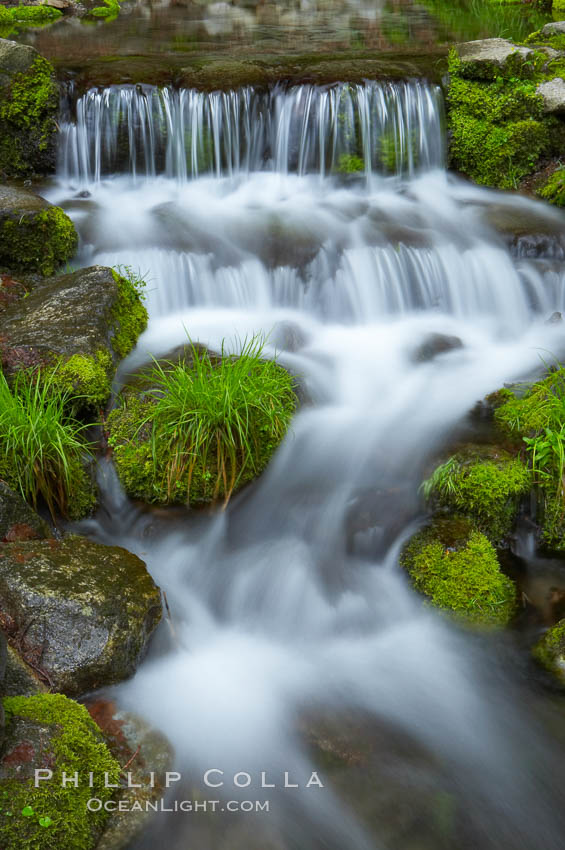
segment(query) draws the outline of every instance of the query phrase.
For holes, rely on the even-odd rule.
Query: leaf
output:
[[[38,822],[41,827],[47,828],[53,824],[53,822],[51,818],[47,816],[46,816],[39,818]]]
[[[26,806],[22,809],[21,814],[26,817],[32,817],[35,813],[32,807],[28,805],[29,806]]]

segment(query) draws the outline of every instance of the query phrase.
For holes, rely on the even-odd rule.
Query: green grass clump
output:
[[[490,626],[505,625],[514,614],[516,603],[516,592],[512,581],[501,572],[495,550],[489,540],[480,532],[473,530],[453,545],[446,545],[446,539],[439,526],[432,527],[416,534],[403,552],[402,561],[410,575],[416,589],[426,595],[432,604],[453,613],[456,617],[471,623]]]
[[[149,502],[202,504],[221,499],[228,501],[232,493],[263,470],[287,431],[296,403],[291,376],[275,362],[261,359],[265,342],[256,337],[244,343],[240,356],[230,356],[223,350],[218,358],[191,345],[191,356],[178,362],[156,363],[146,377],[151,389],[142,394],[124,393],[121,407],[111,413],[108,422],[110,444],[113,448],[117,471],[127,492],[132,496]]]
[[[427,499],[436,498],[440,505],[453,508],[471,517],[479,528],[487,534],[493,541],[498,542],[510,530],[518,508],[519,497],[528,492],[532,484],[530,471],[522,461],[501,450],[488,450],[485,446],[468,449],[451,457],[435,469],[430,478],[423,482],[422,489]]]
[[[533,647],[533,655],[544,667],[565,682],[565,620],[562,620],[547,631],[540,641]]]
[[[7,697],[3,701],[8,731],[11,723],[15,718],[26,718],[39,724],[56,727],[48,751],[36,752],[38,762],[30,766],[24,765],[20,775],[0,780],[0,846],[5,850],[91,850],[96,846],[108,814],[104,811],[90,812],[87,808],[88,799],[97,798],[105,802],[112,797],[113,789],[105,787],[105,773],[109,784],[119,783],[121,767],[111,754],[97,726],[90,717],[85,707],[60,694],[48,694],[28,697]],[[33,771],[34,767],[41,768],[48,767],[53,770],[53,778],[34,787]],[[71,784],[61,788],[63,771],[69,778],[79,773],[79,788]],[[89,787],[87,775],[93,773],[93,788]]]
[[[93,504],[94,498],[91,483],[82,462],[89,453],[89,447],[82,435],[86,426],[76,421],[69,413],[74,401],[72,397],[57,392],[55,388],[56,370],[45,376],[38,370],[34,375],[23,372],[17,373],[11,389],[4,375],[0,372],[0,477],[14,489],[19,490],[26,501],[37,507],[39,498],[43,498],[53,516],[57,512],[74,517],[84,515]]]

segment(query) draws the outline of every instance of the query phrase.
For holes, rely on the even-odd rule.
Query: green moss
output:
[[[339,158],[337,168],[338,173],[346,174],[363,172],[365,168],[364,160],[360,156],[349,154],[342,154]]]
[[[518,509],[520,497],[529,491],[532,485],[531,473],[522,461],[499,449],[478,446],[469,447],[453,456],[445,463],[438,467],[423,486],[428,496],[433,496],[441,506],[453,508],[472,518],[476,525],[495,542],[499,541],[510,531]]]
[[[35,171],[44,172],[54,168],[55,156],[56,119],[59,101],[59,93],[51,64],[42,57],[38,56],[27,71],[15,76],[9,88],[0,99],[0,170],[9,175],[18,177],[27,176]]]
[[[451,82],[449,90],[449,108],[454,109],[461,109],[467,114],[478,119],[488,118],[489,122],[518,121],[525,117],[540,119],[543,115],[543,98],[536,93],[536,83],[529,81],[510,83],[502,80],[497,84],[468,80],[455,76]]]
[[[533,656],[549,671],[565,682],[565,620],[562,620],[547,631],[543,638],[533,647]]]
[[[91,10],[89,14],[95,17],[105,19],[109,21],[115,20],[118,16],[120,12],[120,3],[116,0],[104,0],[104,5],[95,7]]]
[[[524,120],[497,125],[487,119],[478,119],[460,110],[455,110],[450,113],[449,124],[451,130],[450,161],[452,167],[462,172],[479,184],[504,189],[515,188],[522,178],[533,171],[540,157],[549,151],[551,143],[548,128],[545,123],[528,118]]]
[[[147,311],[142,302],[144,282],[140,277],[135,275],[129,267],[111,271],[118,287],[118,300],[114,310],[114,318],[119,326],[112,340],[113,349],[120,358],[124,358],[134,347],[140,334],[144,331],[147,325],[148,317]]]
[[[89,850],[95,847],[107,816],[107,812],[89,812],[86,807],[87,801],[94,796],[106,802],[112,795],[112,789],[104,788],[106,772],[110,783],[117,783],[120,775],[120,766],[110,753],[98,728],[83,706],[59,694],[50,694],[28,697],[7,697],[3,701],[8,726],[17,717],[29,719],[43,725],[55,726],[58,731],[52,736],[52,752],[42,754],[43,762],[41,766],[52,765],[53,779],[34,788],[33,775],[0,781],[0,844],[4,850]],[[83,781],[77,789],[72,785],[61,788],[63,771],[70,777],[77,771],[84,779],[91,771],[93,775],[93,788]],[[42,827],[38,818],[50,818],[51,824]],[[24,809],[34,811],[32,816],[21,815]]]
[[[552,372],[541,380],[525,388],[525,392],[520,396],[508,390],[507,400],[495,411],[495,421],[503,432],[514,435],[526,436],[541,430],[549,425],[555,425],[565,414],[565,402],[561,401],[565,393],[565,369],[561,368]]]
[[[13,7],[0,6],[0,25],[7,25],[11,23],[44,23],[53,21],[62,17],[62,11],[43,4],[36,6],[25,6],[21,5]]]
[[[78,239],[73,223],[63,210],[56,206],[36,212],[26,212],[19,217],[7,216],[0,222],[0,261],[16,270],[37,271],[46,276],[51,276],[65,262],[71,258],[76,250]]]
[[[86,407],[97,408],[106,404],[111,393],[111,381],[115,370],[111,354],[105,350],[99,350],[94,357],[83,354],[75,354],[65,361],[60,359],[53,372],[53,385],[58,392],[70,394],[73,398],[80,397]]]
[[[451,612],[454,616],[467,622],[489,626],[506,625],[514,613],[516,605],[516,592],[512,581],[501,572],[495,550],[487,538],[478,531],[470,531],[468,535],[457,539],[453,546],[449,529],[446,545],[445,529],[450,526],[437,524],[419,533],[409,542],[402,556],[402,563],[407,568],[416,589],[426,595],[433,605]],[[461,531],[465,529],[463,520]]]
[[[565,166],[560,166],[548,179],[543,186],[538,189],[538,194],[544,199],[557,206],[565,206]]]

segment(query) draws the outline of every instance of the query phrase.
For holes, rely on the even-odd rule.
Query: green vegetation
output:
[[[118,301],[114,310],[114,319],[119,323],[119,328],[112,340],[112,346],[115,352],[120,358],[124,358],[134,347],[140,334],[144,331],[147,325],[148,317],[147,311],[143,304],[146,283],[143,276],[134,272],[129,266],[121,266],[111,271],[118,288]]]
[[[96,409],[106,404],[111,392],[111,380],[115,370],[111,354],[106,350],[99,350],[93,357],[85,354],[75,354],[65,361],[61,357],[56,366],[46,372],[51,378],[54,389],[69,400],[74,399],[73,403],[77,411],[87,408]]]
[[[46,277],[54,274],[57,269],[75,253],[79,241],[72,221],[61,208],[53,206],[38,212],[23,213],[20,218],[6,216],[0,223],[0,261],[10,265],[14,270],[37,271]]]
[[[59,694],[48,694],[28,697],[8,697],[3,700],[8,733],[12,722],[19,718],[25,718],[38,724],[55,727],[46,752],[38,748],[32,768],[49,766],[53,771],[53,779],[34,788],[33,774],[28,773],[24,764],[22,775],[0,780],[0,845],[7,850],[94,850],[108,814],[103,809],[99,812],[88,812],[87,803],[92,796],[104,801],[111,799],[113,789],[105,787],[105,773],[109,783],[118,784],[121,769],[104,742],[100,731],[83,706]],[[82,781],[77,789],[71,784],[61,788],[63,771],[71,778],[76,772],[83,778],[91,772],[93,776],[93,787]]]
[[[417,590],[425,594],[432,604],[448,611],[463,621],[489,626],[505,625],[513,615],[516,605],[516,592],[512,581],[501,572],[495,550],[487,538],[475,529],[464,519],[458,517],[448,520],[439,520],[413,537],[403,552],[402,563],[408,571]]]
[[[119,0],[103,0],[104,5],[95,7],[90,11],[90,15],[100,18],[104,18],[108,22],[116,19],[120,12],[120,4]]]
[[[533,650],[534,657],[547,669],[563,681],[565,682],[565,620],[562,620],[547,631],[543,637],[535,646]]]
[[[55,164],[55,138],[57,129],[56,120],[59,103],[59,93],[51,64],[42,57],[38,56],[28,70],[15,76],[9,87],[9,91],[0,92],[0,170],[11,176],[19,177],[50,170]]]
[[[540,493],[540,518],[543,524],[543,537],[546,543],[558,549],[565,549],[565,491],[564,486],[565,464],[565,369],[559,368],[528,388],[521,398],[513,394],[495,412],[495,421],[502,430],[511,434],[521,436],[526,446],[531,465],[534,483],[538,486]]]
[[[431,477],[423,483],[422,488],[426,499],[435,497],[440,505],[456,509],[472,518],[477,526],[496,543],[511,529],[518,507],[519,497],[528,492],[531,486],[531,473],[520,460],[501,450],[478,446],[467,448],[436,468]]]
[[[364,160],[359,156],[352,154],[342,154],[338,161],[337,172],[343,174],[364,172],[365,168]]]
[[[233,492],[258,475],[264,468],[286,432],[295,408],[296,400],[290,375],[274,362],[261,359],[265,343],[257,337],[243,344],[241,355],[234,357],[222,352],[218,358],[191,345],[191,354],[177,362],[156,363],[146,377],[150,390],[138,394],[128,389],[121,396],[121,407],[112,412],[108,420],[109,442],[113,448],[117,471],[127,492],[132,496],[149,502],[203,504],[222,498],[227,501]]]
[[[53,516],[57,510],[76,519],[83,516],[94,506],[93,485],[83,466],[83,460],[89,455],[89,448],[82,436],[85,426],[77,422],[67,411],[76,400],[55,390],[56,370],[45,376],[38,370],[34,375],[24,372],[17,373],[11,390],[4,375],[0,372],[0,476],[12,488],[21,492],[24,498],[36,507],[39,498],[43,498]]]
[[[6,38],[17,33],[22,29],[29,27],[43,26],[49,24],[62,17],[62,11],[43,4],[35,6],[26,6],[20,5],[12,7],[0,6],[0,38]]]
[[[561,165],[549,178],[542,187],[538,190],[538,194],[543,198],[553,204],[559,206],[565,206],[565,167]]]

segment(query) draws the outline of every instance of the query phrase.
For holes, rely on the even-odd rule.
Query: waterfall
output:
[[[64,96],[60,152],[60,169],[70,181],[82,183],[97,181],[119,171],[137,177],[166,176],[184,180],[206,174],[237,175],[265,169],[282,173],[349,173],[410,175],[420,171],[444,165],[442,98],[438,87],[416,82],[367,82],[363,85],[340,84],[324,88],[302,84],[288,88],[279,85],[264,91],[250,87],[224,92],[203,93],[192,89],[161,89],[146,85],[109,87],[101,90],[94,88],[75,99],[71,86]]]

